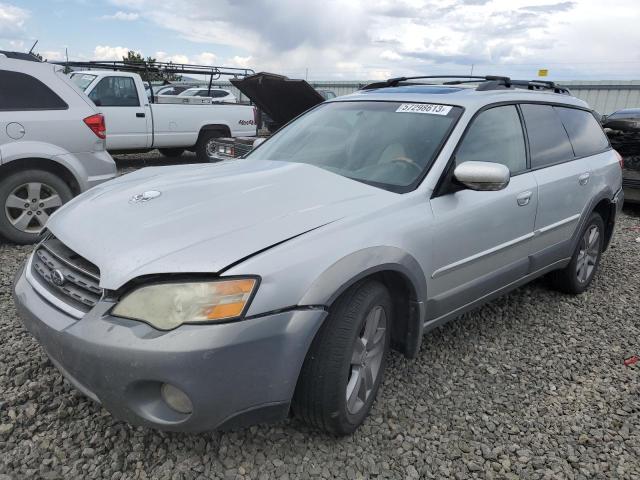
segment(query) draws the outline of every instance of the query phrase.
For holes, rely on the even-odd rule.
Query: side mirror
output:
[[[454,171],[454,178],[459,182],[470,189],[480,191],[495,191],[504,189],[509,184],[510,178],[510,171],[505,165],[496,163],[484,162],[468,161],[457,166]]]

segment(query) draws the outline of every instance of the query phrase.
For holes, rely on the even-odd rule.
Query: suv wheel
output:
[[[68,185],[61,179],[52,173],[41,170],[29,170],[12,173],[0,181],[0,235],[11,241],[21,244],[29,244],[37,241],[50,215],[61,206],[73,197],[72,193]]]
[[[307,424],[334,434],[343,435],[352,433],[364,420],[371,408],[382,380],[389,348],[393,309],[389,292],[380,282],[370,280],[356,284],[339,298],[314,340],[305,360],[297,385],[292,407],[294,414]]]
[[[594,212],[580,234],[580,239],[570,262],[564,269],[552,273],[551,278],[553,285],[559,290],[568,293],[575,294],[579,294],[583,292],[587,289],[596,273],[601,257],[604,234],[604,222],[599,214]]]
[[[163,149],[159,149],[160,152],[163,156],[173,158],[178,157],[182,155],[184,151],[184,149],[180,148],[167,148]]]
[[[218,138],[222,137],[222,132],[215,130],[206,131],[206,130],[200,133],[195,150],[198,161],[205,162],[215,161],[219,160],[215,155],[216,152],[215,143]]]

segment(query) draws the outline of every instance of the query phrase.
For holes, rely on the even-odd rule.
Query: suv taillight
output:
[[[106,139],[106,129],[104,117],[102,114],[95,114],[84,119],[84,123],[92,130],[95,135],[101,139]]]
[[[621,169],[624,169],[624,160],[620,153],[615,150],[614,151],[618,157],[618,161],[620,165]]]

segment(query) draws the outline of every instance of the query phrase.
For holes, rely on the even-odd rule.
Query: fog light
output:
[[[172,385],[164,383],[161,387],[161,394],[164,401],[173,409],[180,413],[187,414],[192,413],[193,408],[190,399],[183,391]]]

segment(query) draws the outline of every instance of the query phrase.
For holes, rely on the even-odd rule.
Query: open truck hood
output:
[[[323,96],[304,80],[298,79],[291,79],[285,76],[263,72],[262,72],[239,79],[231,79],[231,83],[252,101],[274,121],[276,129],[280,127],[307,110],[324,101]]]

